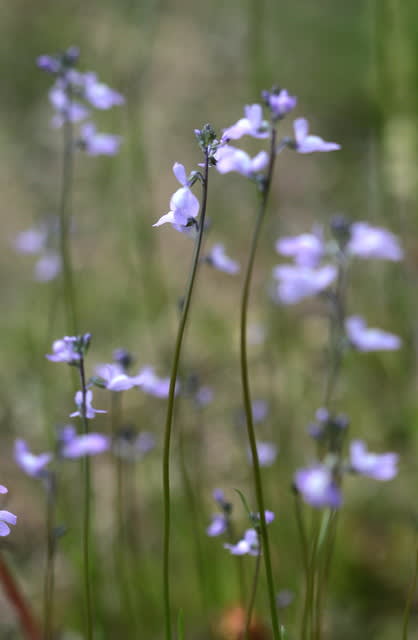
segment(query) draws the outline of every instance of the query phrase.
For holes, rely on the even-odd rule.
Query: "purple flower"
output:
[[[75,428],[69,424],[61,430],[59,438],[60,442],[60,455],[65,458],[79,458],[88,455],[94,455],[99,454],[109,449],[109,438],[99,433],[92,433],[77,435]]]
[[[264,151],[259,152],[253,159],[243,150],[227,145],[222,145],[217,151],[215,156],[216,160],[216,167],[220,174],[224,174],[233,171],[235,171],[249,178],[253,177],[267,166],[268,162],[268,154]]]
[[[96,366],[96,372],[104,381],[107,389],[115,392],[120,391],[128,390],[136,386],[133,378],[125,374],[121,366],[117,364],[105,364]]]
[[[198,215],[200,206],[199,201],[190,189],[189,184],[184,166],[179,163],[175,163],[173,167],[173,173],[183,187],[177,190],[172,196],[170,202],[170,211],[159,219],[153,226],[157,227],[163,224],[168,223],[172,224],[177,230],[184,231],[194,223]]]
[[[8,536],[11,530],[8,524],[16,525],[17,519],[16,515],[15,515],[10,512],[6,510],[0,510],[0,537]]]
[[[377,454],[368,452],[365,443],[360,440],[355,440],[350,445],[350,462],[352,470],[360,474],[371,477],[377,480],[384,481],[393,479],[397,473],[397,465],[399,457],[396,453]]]
[[[213,246],[210,252],[206,257],[206,261],[212,266],[217,269],[226,273],[233,275],[238,273],[240,269],[239,263],[233,260],[226,255],[224,246],[221,244],[217,244]]]
[[[79,122],[88,117],[90,113],[89,109],[82,104],[71,99],[68,94],[68,83],[62,79],[58,79],[49,92],[49,99],[52,106],[56,112],[52,120],[52,125],[57,128],[61,127],[65,121]]]
[[[297,98],[294,96],[290,96],[287,90],[283,89],[278,94],[272,93],[269,94],[267,99],[268,105],[275,119],[283,118],[289,112],[294,109],[297,103]]]
[[[224,544],[224,548],[228,549],[233,555],[243,555],[247,554],[255,556],[259,555],[260,549],[258,534],[255,529],[249,529],[244,532],[244,537],[240,540],[234,545],[226,543]]]
[[[267,402],[264,400],[256,400],[252,402],[252,407],[253,423],[259,423],[265,420],[268,414],[269,407]]]
[[[88,155],[96,156],[99,155],[108,155],[112,156],[118,153],[122,139],[120,136],[102,133],[96,133],[96,126],[92,123],[86,123],[81,128],[81,145]]]
[[[46,230],[42,228],[31,228],[17,234],[14,241],[14,248],[19,252],[25,254],[34,254],[38,253],[44,249],[47,236]]]
[[[212,515],[212,520],[210,524],[206,530],[207,535],[212,537],[221,535],[227,531],[228,526],[228,522],[227,518],[225,514],[218,514],[220,513]]]
[[[147,366],[141,370],[137,376],[131,377],[135,385],[140,387],[145,392],[149,394],[160,398],[164,398],[168,396],[170,384],[170,378],[159,378],[154,372],[153,367]],[[176,394],[178,391],[178,385],[176,385]]]
[[[277,457],[278,452],[278,448],[276,444],[271,442],[265,442],[260,441],[256,442],[259,461],[260,466],[264,467],[268,467],[273,465]],[[252,460],[252,456],[250,448],[247,449],[248,454],[248,458],[251,463]]]
[[[18,439],[15,441],[14,454],[15,460],[19,467],[27,474],[34,477],[42,475],[47,464],[51,461],[53,457],[51,453],[44,453],[37,455],[31,453],[26,443],[23,439]]]
[[[308,135],[308,121],[302,117],[294,121],[295,143],[296,151],[303,154],[315,152],[327,152],[341,149],[339,144],[332,142],[327,142],[318,136]]]
[[[0,485],[0,494],[4,494],[8,493],[8,489],[3,485]]]
[[[402,344],[401,339],[397,336],[377,328],[367,328],[364,319],[359,316],[351,316],[345,320],[345,326],[348,338],[351,344],[360,351],[366,352],[380,350],[396,350],[400,348]]]
[[[285,304],[294,304],[307,297],[318,294],[327,288],[335,280],[337,273],[336,267],[332,265],[328,265],[315,269],[307,266],[289,265],[280,265],[274,269],[273,274],[279,281],[277,294],[279,301]]]
[[[265,518],[266,524],[269,524],[273,522],[275,518],[275,513],[270,510],[265,510]],[[258,512],[257,517],[257,519],[260,520],[260,515]]]
[[[104,84],[98,81],[95,73],[89,72],[84,74],[84,97],[92,106],[98,109],[105,110],[120,105],[124,104],[125,100],[122,95]]]
[[[403,257],[403,251],[396,236],[384,228],[374,227],[365,222],[355,222],[350,227],[350,239],[347,246],[347,251],[352,255],[363,258],[370,258],[385,259],[393,261],[400,261]]]
[[[255,138],[267,138],[269,134],[268,129],[268,123],[263,118],[262,106],[260,104],[246,105],[244,111],[245,117],[241,119],[229,128],[225,129],[222,136],[222,140],[236,140],[245,135],[249,135]]]
[[[300,234],[302,235],[284,237],[279,239],[276,244],[276,248],[277,252],[284,256],[293,258],[296,264],[300,266],[313,268],[317,267],[324,253],[324,245],[321,237],[313,233]]]
[[[92,405],[93,394],[90,389],[86,391],[85,404],[85,410],[86,412],[85,417],[88,419],[93,419],[96,413],[107,413],[107,410],[98,410],[93,408]],[[75,402],[79,410],[70,414],[70,417],[83,417],[83,395],[82,391],[77,391],[75,395]]]
[[[39,56],[36,61],[38,68],[50,73],[54,74],[59,72],[60,68],[60,64],[58,60],[54,57],[49,55],[44,54]]]
[[[318,465],[310,468],[298,470],[295,474],[294,479],[294,483],[296,488],[302,496],[305,502],[315,507],[327,507],[336,508],[341,505],[342,499],[340,489],[334,484],[332,472],[325,466]]]
[[[35,280],[39,282],[48,282],[54,280],[58,276],[61,271],[62,265],[61,257],[55,251],[48,251],[35,262],[34,273]]]
[[[47,359],[54,362],[65,362],[70,364],[74,364],[79,362],[80,358],[80,354],[75,351],[75,346],[77,341],[76,337],[66,336],[62,339],[54,341],[52,346],[53,354],[46,355]]]

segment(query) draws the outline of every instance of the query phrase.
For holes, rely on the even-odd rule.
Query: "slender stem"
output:
[[[76,303],[71,259],[70,244],[71,214],[71,195],[73,179],[73,154],[74,150],[73,129],[72,123],[69,114],[70,106],[64,115],[63,132],[63,157],[61,187],[59,210],[59,242],[62,265],[65,311],[67,330],[69,334],[74,336],[78,334],[78,329]]]
[[[196,277],[205,224],[205,219],[207,204],[208,176],[209,168],[209,153],[206,149],[202,191],[202,209],[195,246],[190,276],[183,303],[181,316],[177,335],[171,372],[165,428],[163,455],[163,477],[164,511],[163,552],[163,594],[165,625],[165,634],[166,640],[171,640],[172,632],[170,601],[169,562],[170,540],[170,459],[170,448],[175,399],[175,390],[181,351],[185,329],[190,307],[194,285]]]
[[[86,454],[82,459],[84,484],[84,503],[83,526],[83,552],[84,586],[86,625],[86,636],[87,640],[93,640],[93,634],[92,603],[90,576],[90,536],[91,516],[90,507],[91,485],[90,457]],[[81,411],[85,435],[89,434],[89,428],[87,415],[87,409],[86,396],[87,392],[84,363],[84,357],[81,355],[79,368],[80,374],[82,397],[82,402]]]
[[[405,607],[403,622],[402,640],[407,640],[408,636],[408,628],[410,613],[411,608],[414,595],[416,590],[418,575],[418,548],[417,546],[416,554],[414,575],[409,590]]]
[[[242,385],[244,408],[246,416],[247,430],[252,457],[252,462],[256,497],[260,518],[260,529],[262,542],[264,562],[267,580],[270,609],[274,639],[279,640],[280,635],[272,568],[268,535],[265,514],[263,489],[253,421],[248,368],[247,349],[247,315],[252,275],[257,246],[266,211],[276,156],[276,130],[273,126],[272,132],[269,165],[261,197],[260,205],[251,244],[250,252],[246,269],[241,305],[240,334],[240,350]]]
[[[47,485],[46,489],[47,497],[46,522],[46,535],[47,553],[44,586],[44,640],[51,640],[53,636],[53,606],[54,584],[54,568],[55,550],[56,544],[54,528],[56,495],[56,481],[55,474],[51,472],[46,479]]]
[[[0,552],[0,583],[8,600],[15,611],[20,623],[24,637],[28,640],[41,640],[42,636],[41,630],[31,610],[28,602],[21,591],[5,561],[2,554]]]
[[[303,564],[306,580],[308,575],[309,567],[309,553],[308,544],[305,525],[302,514],[300,498],[300,494],[295,494],[295,506],[296,518],[302,549]]]
[[[250,633],[250,629],[252,616],[254,608],[255,601],[258,584],[261,562],[261,546],[260,551],[256,558],[256,563],[252,585],[250,598],[247,610],[247,614],[245,630],[245,638],[251,638]]]

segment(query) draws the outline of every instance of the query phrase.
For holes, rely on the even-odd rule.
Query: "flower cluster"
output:
[[[66,122],[79,123],[83,122],[77,142],[79,147],[85,150],[88,155],[114,155],[118,152],[122,137],[98,132],[93,122],[86,120],[90,117],[92,108],[100,110],[107,110],[115,106],[123,105],[125,101],[123,96],[100,81],[95,73],[89,71],[82,73],[75,68],[79,57],[78,49],[72,47],[62,54],[54,56],[46,55],[39,56],[37,60],[38,67],[55,76],[55,81],[49,92],[49,100],[55,112],[52,122],[54,127],[60,127]]]

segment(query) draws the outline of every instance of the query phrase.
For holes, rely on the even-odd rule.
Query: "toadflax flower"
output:
[[[225,513],[217,513],[212,515],[212,519],[209,525],[206,530],[207,535],[212,537],[221,535],[227,531],[228,527],[228,519]]]
[[[125,101],[124,97],[119,93],[109,87],[105,84],[98,81],[96,73],[90,72],[84,73],[84,98],[94,107],[101,110],[106,110],[116,106],[123,105]]]
[[[345,326],[348,338],[351,344],[360,351],[366,352],[380,350],[396,350],[401,347],[402,341],[400,337],[377,328],[367,328],[366,324],[363,318],[359,316],[351,316],[345,320]]]
[[[93,408],[92,405],[93,394],[90,389],[86,391],[85,404],[85,416],[83,414],[83,394],[81,390],[76,392],[75,397],[75,402],[78,408],[78,411],[71,413],[69,417],[86,417],[88,419],[93,419],[96,413],[107,413],[107,410],[98,410]]]
[[[140,370],[137,376],[131,377],[135,385],[141,388],[144,392],[157,397],[162,398],[168,397],[170,382],[170,378],[159,378],[155,373],[153,367],[147,366]],[[176,387],[176,393],[178,392],[179,386],[177,382]]]
[[[183,186],[172,195],[170,202],[170,211],[161,217],[153,226],[157,227],[163,224],[168,223],[172,224],[177,231],[186,231],[188,227],[192,226],[196,221],[199,212],[200,204],[198,199],[191,191],[184,166],[179,163],[175,163],[173,167],[173,173],[177,179]]]
[[[16,462],[21,469],[30,476],[39,477],[45,472],[45,468],[53,458],[52,453],[44,453],[37,455],[32,454],[29,449],[26,442],[22,439],[18,439],[15,441],[14,456]]]
[[[9,524],[16,525],[17,519],[16,515],[6,510],[0,510],[0,536],[3,537],[7,536],[10,532]],[[0,494],[4,494],[8,493],[8,489],[4,486],[0,484]]]
[[[96,372],[103,380],[106,388],[111,391],[122,391],[132,389],[136,384],[134,378],[131,377],[125,374],[122,367],[118,364],[103,364],[96,367]]]
[[[226,255],[224,246],[221,244],[217,244],[212,247],[211,251],[207,255],[205,259],[208,264],[219,270],[229,274],[234,275],[238,273],[240,269],[239,263],[230,258]]]
[[[45,355],[48,359],[53,362],[65,362],[71,364],[77,364],[80,360],[80,354],[75,349],[77,342],[77,338],[73,336],[66,336],[59,340],[54,341],[52,347],[53,353]]]
[[[323,241],[319,234],[311,233],[306,233],[299,235],[279,238],[276,244],[276,248],[277,252],[284,256],[293,258],[296,264],[303,267],[309,267],[313,268],[317,267],[324,253],[325,249]]]
[[[337,276],[337,268],[333,265],[325,265],[316,269],[308,266],[290,265],[280,265],[274,268],[273,275],[278,281],[277,297],[279,301],[285,304],[292,304],[297,303],[306,297],[318,294],[330,286]]]
[[[299,118],[294,121],[295,145],[295,149],[297,152],[305,154],[315,152],[326,152],[338,150],[342,147],[338,144],[333,142],[327,142],[315,135],[308,135],[308,121],[304,118]]]
[[[232,555],[245,555],[247,554],[255,556],[259,555],[260,549],[259,537],[257,531],[252,528],[247,530],[246,530],[242,539],[238,541],[235,545],[227,543],[224,544],[224,548],[229,550]]]
[[[245,105],[244,111],[245,117],[239,120],[232,126],[224,130],[222,137],[223,141],[238,139],[245,135],[249,135],[255,138],[267,138],[269,134],[268,129],[268,123],[263,118],[263,112],[261,104]]]
[[[109,449],[110,443],[109,438],[103,434],[95,433],[91,433],[78,435],[75,429],[71,424],[61,429],[59,436],[59,451],[61,456],[65,458],[79,458],[88,455],[97,455]]]
[[[96,133],[96,126],[91,122],[89,123],[85,123],[81,128],[80,144],[87,154],[92,156],[101,155],[107,155],[111,156],[117,154],[122,140],[121,136],[103,133]]]
[[[322,465],[318,465],[308,468],[299,470],[295,473],[294,480],[294,485],[303,498],[305,502],[315,507],[327,507],[336,508],[340,506],[342,499],[340,489],[335,485],[331,470]]]
[[[298,99],[294,96],[289,95],[288,91],[284,89],[277,92],[264,92],[263,96],[271,111],[272,116],[276,120],[281,119],[288,113],[295,108]]]
[[[371,477],[377,480],[384,481],[393,479],[397,473],[397,465],[399,457],[396,453],[375,454],[367,451],[367,448],[364,442],[360,440],[354,440],[350,446],[350,464],[352,470],[360,474]]]
[[[276,444],[272,442],[258,441],[256,444],[259,461],[260,466],[264,467],[268,467],[273,465],[277,457],[278,453],[278,448]],[[248,446],[247,452],[249,461],[252,462],[252,457],[251,450]]]
[[[393,261],[400,261],[403,257],[403,251],[396,236],[388,230],[378,227],[374,227],[365,222],[357,222],[350,225],[350,238],[347,247],[347,252],[354,256],[364,258],[370,258],[385,259]]]
[[[227,145],[222,145],[217,151],[215,155],[216,161],[216,167],[219,173],[224,174],[233,171],[235,171],[246,177],[251,178],[264,169],[268,163],[268,154],[264,151],[259,152],[253,159],[243,150]]]

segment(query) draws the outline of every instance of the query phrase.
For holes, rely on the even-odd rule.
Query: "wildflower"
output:
[[[11,530],[8,524],[16,525],[17,519],[16,515],[6,510],[0,510],[0,537],[8,536]]]
[[[139,387],[148,394],[161,398],[167,397],[169,392],[170,382],[170,378],[159,378],[154,372],[153,367],[147,366],[141,370],[137,376],[132,377],[135,386]],[[178,390],[178,385],[176,385],[176,393]]]
[[[93,419],[96,413],[107,413],[107,411],[94,409],[92,406],[93,393],[90,389],[86,391],[85,398],[85,417],[83,414],[83,391],[77,391],[75,395],[75,402],[79,410],[70,414],[70,417],[84,417],[88,419]]]
[[[124,104],[125,100],[121,94],[107,86],[106,84],[99,82],[95,73],[89,72],[84,74],[84,97],[92,106],[98,109],[105,110]]]
[[[224,548],[229,550],[233,555],[243,555],[247,554],[255,556],[259,555],[260,549],[259,539],[257,531],[252,528],[245,531],[243,538],[234,545],[226,543],[224,544]]]
[[[265,510],[265,518],[266,524],[269,524],[273,522],[275,518],[275,513],[270,510]],[[260,514],[259,512],[256,516],[257,520],[260,521]]]
[[[295,473],[294,482],[296,488],[303,498],[305,502],[315,507],[327,507],[336,508],[340,506],[342,499],[340,489],[335,485],[331,470],[321,465],[317,465],[306,469],[300,469]]]
[[[135,386],[135,382],[133,378],[126,375],[120,365],[116,364],[104,364],[96,367],[96,372],[103,380],[106,388],[111,391],[122,391],[131,389]]]
[[[49,360],[55,362],[65,362],[71,364],[77,364],[80,360],[80,354],[75,350],[77,343],[77,337],[72,337],[66,336],[62,339],[54,341],[52,346],[53,354],[45,355]]]
[[[289,95],[287,90],[283,89],[278,92],[264,92],[263,96],[265,99],[271,111],[272,115],[275,120],[281,119],[288,113],[295,108],[298,99],[294,96]]]
[[[184,166],[179,163],[175,163],[173,167],[173,173],[177,179],[183,186],[172,195],[170,202],[170,211],[159,219],[153,226],[157,227],[163,224],[168,223],[172,224],[177,230],[184,231],[189,227],[196,223],[196,219],[199,212],[200,204],[197,198],[190,189],[189,184]]]
[[[226,273],[233,275],[239,272],[240,268],[239,263],[233,260],[226,255],[224,247],[222,244],[217,244],[213,246],[210,252],[206,257],[206,261],[212,266],[217,269]]]
[[[121,136],[96,132],[96,126],[92,123],[86,123],[81,128],[80,146],[85,150],[88,155],[96,156],[97,155],[113,155],[117,154],[122,140]]]
[[[346,319],[345,326],[348,338],[351,344],[360,351],[366,352],[380,350],[395,350],[400,348],[402,343],[401,338],[393,334],[389,333],[377,328],[367,328],[364,319],[359,316],[352,316]]]
[[[384,228],[374,227],[365,222],[357,222],[350,225],[350,238],[347,247],[348,253],[354,256],[364,258],[370,258],[385,259],[393,261],[400,261],[403,257],[403,251],[396,236]]]
[[[38,57],[36,62],[38,67],[43,70],[47,72],[55,74],[59,72],[61,66],[59,62],[55,57],[48,55],[44,54],[39,56]]]
[[[295,145],[295,150],[298,152],[303,154],[315,152],[327,152],[341,149],[339,144],[332,142],[327,142],[318,136],[308,135],[308,121],[302,117],[294,121]]]
[[[227,531],[228,527],[228,520],[227,516],[223,513],[217,513],[212,516],[212,520],[210,524],[206,530],[207,535],[212,537],[221,535]]]
[[[19,252],[25,254],[35,254],[43,250],[47,238],[47,234],[45,229],[41,227],[39,228],[31,228],[17,234],[14,241],[14,248]]]
[[[58,276],[61,271],[62,265],[61,257],[54,251],[48,251],[35,262],[34,273],[35,279],[40,282],[48,282],[54,280]]]
[[[60,447],[60,455],[65,458],[77,458],[89,455],[94,455],[99,454],[109,449],[109,438],[99,433],[92,433],[77,435],[75,428],[71,425],[69,425],[61,429],[59,437]],[[86,416],[88,417],[95,417],[94,416]]]
[[[375,454],[367,451],[365,443],[360,440],[355,440],[350,445],[350,459],[351,469],[356,472],[363,475],[368,476],[377,480],[385,481],[390,480],[396,476],[397,472],[397,465],[399,457],[396,453]]]
[[[276,248],[277,252],[284,256],[293,258],[295,262],[298,266],[315,268],[317,267],[324,253],[324,245],[321,237],[314,233],[300,234],[302,235],[283,237],[276,242]]]
[[[257,452],[260,466],[264,467],[268,467],[273,465],[277,457],[278,451],[277,445],[275,443],[258,441],[256,445],[257,447]],[[251,462],[252,459],[251,450],[248,447],[248,457]]]
[[[259,423],[265,420],[268,414],[269,407],[267,402],[264,400],[256,400],[252,402],[252,414],[254,423]]]
[[[220,174],[224,174],[233,171],[235,171],[246,177],[251,178],[261,171],[267,166],[269,158],[267,153],[264,151],[259,152],[253,159],[243,150],[227,145],[223,145],[216,151],[216,167]]]
[[[38,477],[44,474],[46,465],[51,461],[53,457],[51,453],[44,453],[37,455],[32,454],[29,449],[26,442],[22,439],[18,439],[15,441],[14,454],[15,460],[19,467],[26,473],[31,476]]]
[[[285,304],[292,304],[297,303],[304,298],[317,294],[328,288],[331,283],[335,280],[337,273],[336,267],[332,265],[325,265],[316,269],[307,266],[289,265],[280,265],[274,269],[273,274],[279,281],[277,294],[279,301]]]
[[[222,138],[223,141],[231,140],[236,140],[245,135],[249,135],[255,138],[267,138],[269,134],[268,129],[268,123],[263,118],[262,106],[258,104],[254,104],[245,106],[244,111],[245,117],[236,122],[234,125],[224,130]]]

